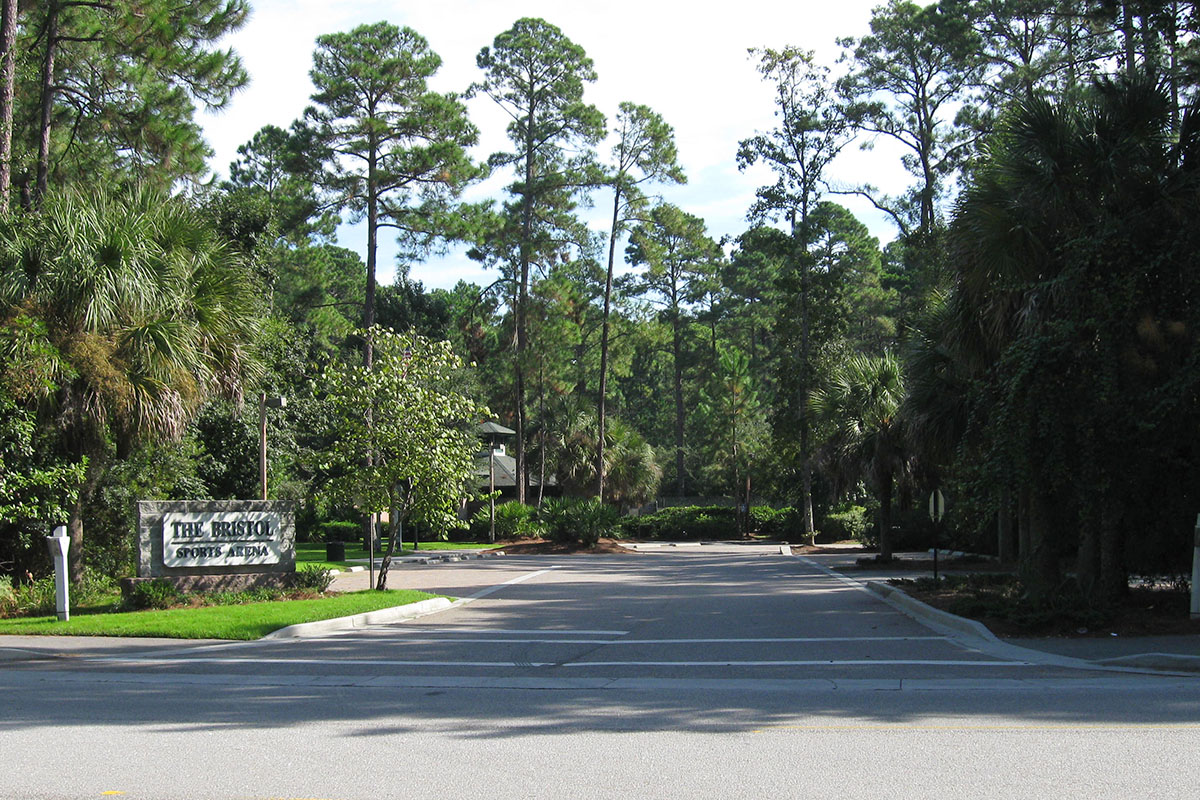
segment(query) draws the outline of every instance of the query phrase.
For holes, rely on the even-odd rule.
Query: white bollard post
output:
[[[1198,515],[1196,527],[1194,533],[1193,570],[1192,577],[1190,615],[1192,619],[1200,619],[1200,515]]]
[[[49,550],[55,564],[56,598],[56,608],[57,618],[61,621],[69,620],[69,586],[67,564],[67,558],[70,542],[65,525],[54,528],[54,535],[46,537]]]

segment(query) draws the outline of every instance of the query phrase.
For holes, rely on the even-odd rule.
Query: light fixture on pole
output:
[[[260,446],[259,463],[261,494],[261,500],[268,500],[267,463],[267,425],[266,408],[272,408],[281,409],[286,407],[286,397],[280,396],[273,396],[269,397],[264,391],[260,396],[259,442]]]

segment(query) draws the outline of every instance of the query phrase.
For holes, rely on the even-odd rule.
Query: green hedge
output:
[[[363,527],[361,523],[345,521],[328,521],[320,524],[319,528],[324,542],[349,542],[361,540],[363,536]]]
[[[849,504],[841,504],[826,514],[820,522],[820,530],[829,541],[855,540],[867,546],[877,546],[878,541],[877,535],[872,545],[871,537],[874,533],[873,527],[874,523],[866,507]]]
[[[683,540],[726,539],[735,537],[737,531],[734,509],[730,507],[712,506],[682,506],[661,509],[651,514],[624,518],[621,522],[621,528],[625,536],[636,539],[651,540]]]
[[[790,506],[778,509],[765,506],[751,507],[750,513],[753,532],[766,537],[793,543],[803,542],[804,536],[803,529],[802,510]]]

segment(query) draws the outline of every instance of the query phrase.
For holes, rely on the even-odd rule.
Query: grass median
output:
[[[377,591],[367,590],[318,598],[150,611],[112,612],[107,609],[74,609],[70,621],[59,621],[55,616],[0,619],[0,635],[51,635],[253,640],[286,626],[359,614],[414,603],[438,596],[413,590]]]

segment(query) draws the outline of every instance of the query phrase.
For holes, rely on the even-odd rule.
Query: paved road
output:
[[[400,571],[398,584],[474,599],[458,608],[419,620],[318,638],[228,645],[146,647],[8,664],[0,673],[0,750],[1,797],[99,797],[105,790],[133,798],[616,797],[854,797],[954,795],[969,797],[1194,797],[1200,739],[1200,678],[1091,669],[1071,660],[963,639],[918,624],[852,583],[775,549],[731,546],[612,557],[516,558]],[[69,755],[69,769],[57,769],[44,757],[47,749]]]

